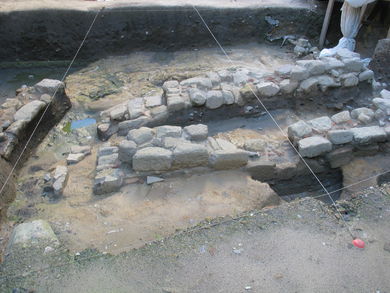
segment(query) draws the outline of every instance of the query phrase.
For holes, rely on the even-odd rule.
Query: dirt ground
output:
[[[107,0],[103,1],[85,0],[69,0],[65,1],[55,0],[0,0],[0,11],[29,10],[42,9],[70,9],[85,10],[104,7],[108,9],[112,8],[148,6],[162,6],[166,7],[179,6],[191,6],[193,5],[206,7],[233,8],[256,7],[262,7],[266,6],[275,7],[286,7],[293,5],[297,8],[306,8],[314,5],[313,1],[307,0],[235,0],[199,0],[195,1],[185,0]]]
[[[366,246],[363,250],[352,246],[351,238],[342,222],[337,220],[333,211],[319,201],[307,199],[266,210],[249,212],[235,219],[221,219],[212,224],[206,223],[141,248],[114,257],[104,256],[91,256],[86,253],[70,259],[66,264],[53,266],[48,269],[32,273],[28,270],[23,271],[23,277],[15,277],[11,269],[7,270],[9,276],[0,282],[3,290],[19,287],[44,292],[198,292],[383,292],[390,292],[390,280],[388,270],[390,263],[390,235],[390,202],[389,189],[386,187],[367,190],[359,195],[347,209],[351,217],[345,218],[353,233],[365,241]],[[30,270],[34,271],[34,265]]]

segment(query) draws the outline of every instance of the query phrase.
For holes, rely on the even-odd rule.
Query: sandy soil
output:
[[[37,9],[67,9],[84,10],[100,8],[104,6],[108,9],[126,7],[133,7],[156,6],[166,7],[185,6],[191,7],[193,5],[204,7],[231,8],[256,7],[288,7],[293,6],[297,8],[307,8],[314,6],[313,1],[305,0],[223,0],[198,0],[194,1],[188,0],[108,0],[104,1],[82,0],[69,0],[65,1],[55,0],[0,0],[0,11],[28,10]]]
[[[51,266],[49,270],[26,272],[19,279],[8,270],[9,277],[3,283],[3,288],[23,287],[41,292],[174,292],[361,292],[390,292],[390,284],[388,270],[390,263],[390,250],[385,245],[390,242],[388,231],[390,230],[390,200],[388,187],[362,193],[349,208],[357,213],[348,223],[354,234],[366,241],[366,248],[359,249],[352,246],[351,238],[346,229],[324,205],[309,199],[267,210],[250,212],[234,220],[226,219],[212,225],[206,224],[139,249],[114,257],[102,257],[83,254],[75,259],[71,258],[67,264]],[[52,255],[53,260],[65,258]],[[47,262],[50,256],[45,256]]]

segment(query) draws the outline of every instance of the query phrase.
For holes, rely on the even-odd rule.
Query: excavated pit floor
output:
[[[266,184],[253,180],[244,172],[237,170],[194,175],[182,174],[151,186],[144,184],[129,184],[116,193],[101,197],[92,195],[92,187],[96,162],[96,151],[100,143],[95,136],[95,124],[66,133],[62,128],[69,122],[89,117],[98,119],[98,113],[133,96],[140,95],[162,84],[164,80],[174,77],[188,77],[231,66],[217,48],[172,52],[138,52],[127,56],[111,57],[93,63],[71,74],[67,79],[67,91],[74,106],[60,124],[52,130],[31,158],[24,165],[19,174],[17,198],[9,210],[9,229],[3,229],[2,246],[6,243],[7,233],[15,223],[36,219],[48,220],[62,243],[74,253],[87,248],[96,248],[102,252],[117,253],[141,246],[145,243],[170,235],[177,230],[191,227],[204,220],[227,215],[234,216],[245,211],[279,203],[279,196]],[[243,143],[243,138],[263,138],[276,146],[284,143],[285,139],[266,114],[251,118],[239,117],[227,120],[219,120],[208,122],[211,135]],[[229,55],[238,65],[259,68],[269,71],[292,61],[290,49],[256,44],[249,44],[228,48]],[[45,174],[54,169],[60,162],[64,163],[69,146],[80,143],[93,145],[92,154],[76,165],[69,167],[70,177],[62,198],[53,200],[43,197],[40,183]],[[388,162],[383,156],[356,160],[343,169],[346,184],[355,181],[378,169],[384,169]],[[308,119],[327,114],[328,108],[319,106],[315,109],[281,109],[271,112],[284,129],[299,118]],[[100,81],[111,76],[126,89],[126,93],[109,93],[99,100],[92,100],[88,95],[95,91]],[[18,70],[0,73],[9,76],[9,80],[0,86],[5,93],[13,86],[16,77],[20,83],[33,84],[28,69],[24,76],[17,75]],[[57,77],[60,71],[49,69],[47,77]],[[303,196],[318,194],[319,188]],[[277,152],[270,152],[265,155],[278,156]]]

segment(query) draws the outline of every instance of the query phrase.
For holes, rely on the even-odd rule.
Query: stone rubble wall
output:
[[[0,155],[6,160],[13,163],[23,149],[32,132],[36,126],[47,106],[50,103],[49,107],[44,116],[42,122],[29,146],[28,150],[34,147],[56,123],[60,121],[65,113],[71,106],[70,101],[65,92],[65,84],[57,80],[45,79],[30,88],[25,86],[18,90],[15,98],[9,98],[1,105],[0,114]]]
[[[338,168],[348,163],[356,156],[374,155],[379,151],[388,151],[390,136],[390,91],[383,89],[378,96],[373,99],[373,104],[372,108],[358,108],[351,111],[343,111],[334,115],[331,117],[325,116],[306,121],[299,121],[293,124],[288,127],[288,134],[290,141],[294,143],[302,157],[307,158],[317,158],[321,157],[328,161],[332,168]]]
[[[375,73],[366,67],[359,54],[341,48],[335,57],[329,57],[311,60],[299,60],[294,64],[284,65],[271,74],[260,71],[256,71],[243,68],[233,68],[219,71],[181,81],[171,80],[165,82],[160,91],[155,91],[146,96],[132,99],[101,113],[101,122],[97,128],[99,138],[104,141],[114,134],[126,136],[130,130],[145,126],[150,127],[167,123],[173,118],[180,122],[179,116],[185,111],[188,115],[187,124],[195,120],[202,121],[202,116],[207,112],[212,112],[218,109],[226,109],[226,115],[230,109],[236,109],[236,115],[248,114],[255,109],[249,105],[258,103],[254,93],[263,101],[274,101],[279,105],[292,98],[299,99],[312,95],[319,92],[324,92],[339,88],[352,89],[364,82],[372,83]]]
[[[163,173],[193,168],[202,168],[210,170],[221,170],[244,167],[247,164],[250,153],[237,147],[228,141],[221,139],[216,139],[208,136],[208,126],[201,124],[197,124],[184,127],[165,125],[153,128],[143,127],[129,131],[126,138],[119,142],[119,146],[112,146],[108,145],[100,148],[98,153],[94,191],[95,194],[103,194],[116,191],[122,186],[123,178],[127,176],[143,176]]]

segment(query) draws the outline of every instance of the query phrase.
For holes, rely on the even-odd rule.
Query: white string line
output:
[[[250,87],[251,91],[261,105],[280,131],[286,138],[289,143],[309,170],[324,190],[330,199],[333,205],[335,206],[336,210],[345,224],[352,238],[354,238],[352,231],[347,222],[345,221],[337,207],[335,202],[330,194],[326,188],[318,177],[293,144],[289,139],[287,134],[283,130],[276,120],[265,106],[251,86]],[[206,28],[210,33],[215,41],[222,51],[230,63],[234,66],[236,65],[228,55],[207,24],[200,13],[194,5],[192,5],[193,8],[199,16]]]
[[[352,187],[359,184],[373,179],[390,172],[390,170],[389,170],[382,172],[366,178],[355,182],[351,184],[342,187],[342,188],[335,190],[331,192],[328,193],[332,194],[341,191],[350,187]],[[328,194],[325,193],[320,195],[310,198],[316,199],[314,198],[317,198],[322,197]]]
[[[16,161],[9,174],[0,190],[0,195],[1,195],[6,185],[11,177],[17,166],[20,160],[27,148],[44,117],[54,98],[54,97],[57,93],[61,85],[60,83],[56,88],[52,96],[50,101],[47,105],[35,127],[21,152]],[[83,39],[74,56],[63,76],[61,80],[61,84],[64,81],[75,60],[77,57],[87,38],[97,18],[100,13],[104,8],[104,7],[97,12]]]

